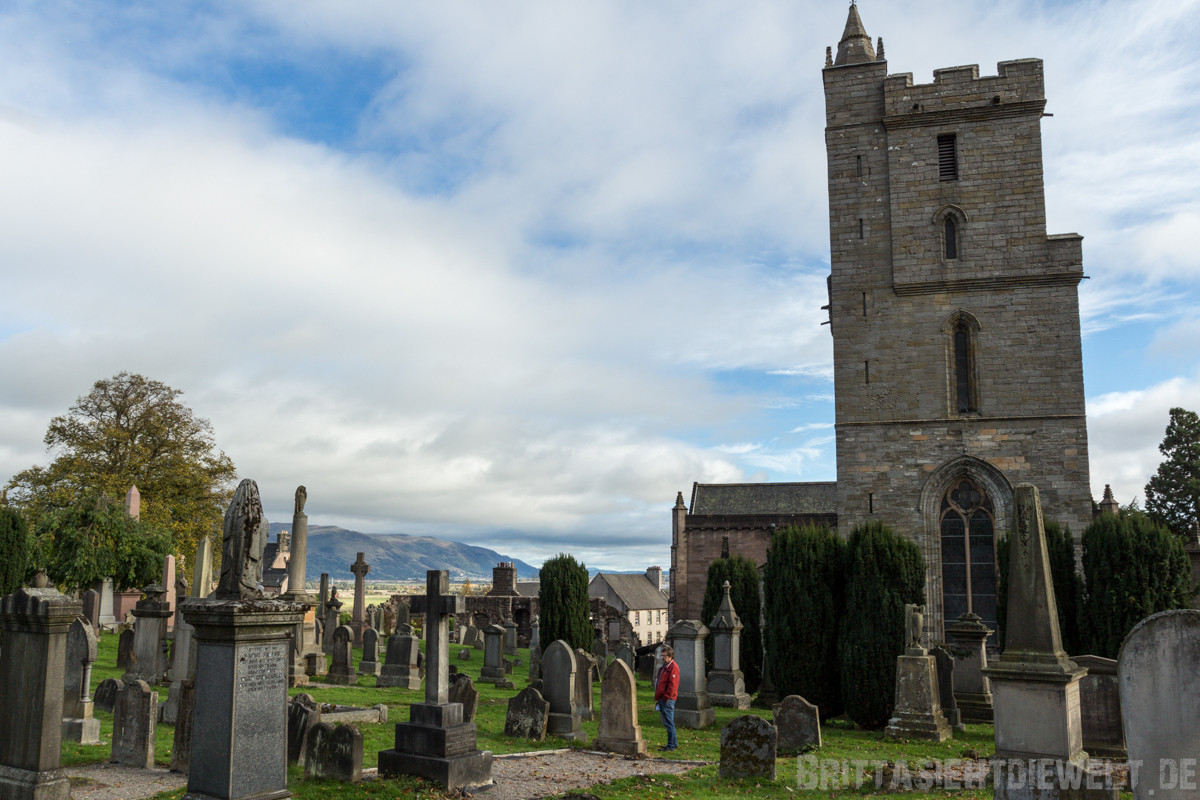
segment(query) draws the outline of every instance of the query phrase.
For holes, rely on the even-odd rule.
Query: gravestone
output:
[[[608,646],[606,641],[600,636],[596,636],[593,641],[592,654],[600,665],[607,666],[608,660]]]
[[[479,647],[479,630],[473,625],[469,625],[463,630],[460,643],[464,646],[469,647]]]
[[[461,704],[463,708],[462,716],[465,723],[474,723],[479,703],[479,694],[469,677],[461,674],[451,685],[448,694],[448,702]]]
[[[83,609],[82,614],[87,620],[93,631],[98,633],[100,629],[100,614],[101,594],[95,589],[89,589],[82,594],[82,605]]]
[[[581,674],[586,670],[590,680],[594,683],[599,682],[602,677],[599,668],[599,664],[596,658],[593,654],[582,648],[576,648],[575,652],[580,662],[579,667]]]
[[[327,604],[330,594],[329,590],[330,586],[328,573],[321,573],[319,583],[319,590],[317,612],[318,619],[323,622],[326,618]]]
[[[729,580],[723,583],[723,596],[716,613],[709,625],[709,629],[713,637],[713,668],[707,676],[707,689],[712,705],[744,709],[750,708],[751,698],[745,691],[744,675],[740,669],[740,637],[743,625],[731,601]]]
[[[363,738],[361,730],[353,724],[342,724],[335,727],[325,722],[320,722],[313,727],[308,736],[304,766],[305,779],[325,777],[348,783],[357,783],[362,780]]]
[[[168,631],[173,629],[175,615],[176,591],[175,585],[176,581],[176,561],[173,554],[168,554],[164,559],[160,584],[164,592],[162,601],[166,603],[169,614],[166,625]]]
[[[378,660],[378,634],[375,629],[369,628],[363,631],[362,639],[363,653],[358,670],[359,674],[378,676],[381,671],[381,665]]]
[[[646,747],[638,721],[636,681],[632,672],[624,661],[616,659],[608,666],[601,684],[601,704],[599,730],[595,744],[596,748],[629,756],[642,756],[646,754]]]
[[[459,660],[467,661],[472,660],[472,650],[464,648],[459,651],[457,656]]]
[[[126,628],[119,633],[118,640],[117,667],[126,671],[130,669],[133,659],[134,632],[132,628]]]
[[[119,692],[113,714],[113,725],[111,762],[147,769],[153,768],[158,704],[158,692],[152,691],[146,681],[134,680],[125,683],[124,688]]]
[[[417,661],[419,643],[417,637],[412,632],[412,626],[401,622],[397,627],[397,632],[388,638],[386,661],[377,680],[377,687],[400,687],[413,690],[419,689],[421,685]]]
[[[483,632],[485,640],[484,655],[484,662],[480,675],[480,683],[497,683],[505,680],[504,666],[502,660],[503,638],[506,630],[501,626],[493,624],[485,628]]]
[[[616,659],[624,661],[630,668],[632,672],[635,667],[635,654],[633,648],[628,642],[622,641],[618,647],[615,655]]]
[[[925,607],[907,603],[905,607],[906,631],[906,650],[897,660],[893,715],[885,729],[886,737],[896,739],[914,739],[938,742],[951,738],[952,732],[941,710],[940,694],[936,661],[921,644]]]
[[[669,629],[668,638],[674,641],[674,657],[680,668],[679,686],[675,712],[675,723],[678,728],[703,729],[715,721],[715,714],[706,688],[705,661],[705,641],[708,635],[708,628],[698,620],[679,620]]]
[[[504,733],[505,736],[524,738],[536,741],[545,741],[550,705],[542,696],[539,691],[531,686],[523,690],[508,701]]]
[[[62,735],[64,739],[84,744],[99,744],[100,721],[93,716],[94,703],[90,695],[90,686],[92,665],[96,658],[97,642],[93,627],[85,617],[78,617],[70,626],[66,640],[66,653],[64,664]]]
[[[550,705],[546,732],[563,738],[587,741],[587,733],[581,730],[581,719],[576,702],[577,661],[573,650],[563,640],[556,640],[547,647],[542,662],[542,670],[544,686],[544,696]]]
[[[287,690],[292,630],[304,617],[305,605],[266,597],[256,588],[260,582],[269,525],[262,508],[257,486],[251,479],[242,480],[224,517],[220,579],[212,597],[202,602],[188,602],[183,609],[184,620],[193,627],[197,663],[187,795],[190,800],[244,800],[248,798],[287,797]]]
[[[331,596],[325,603],[325,616],[323,622],[323,632],[322,649],[324,653],[332,653],[334,643],[333,638],[337,628],[341,626],[340,617],[341,602],[336,599],[336,586]]]
[[[332,661],[326,679],[328,683],[343,685],[352,685],[357,684],[357,677],[353,670],[353,633],[349,627],[343,625],[334,630],[331,654]]]
[[[321,720],[321,707],[308,693],[299,693],[291,699],[288,705],[287,722],[287,751],[289,763],[304,766],[308,738],[311,731]]]
[[[1013,503],[1014,528],[1010,539],[1006,647],[999,660],[982,671],[990,682],[993,696],[995,755],[998,764],[1008,764],[1008,769],[994,770],[996,800],[1026,800],[1035,796],[1032,782],[1017,769],[1018,762],[1041,758],[1048,767],[1046,783],[1065,786],[1099,777],[1086,773],[1087,755],[1082,747],[1079,684],[1085,672],[1070,660],[1062,646],[1038,490],[1030,484],[1021,484],[1014,488]],[[1042,800],[1056,795],[1035,795]],[[1115,789],[1108,793],[1115,798]]]
[[[111,713],[114,709],[116,701],[117,695],[121,688],[120,682],[115,679],[110,678],[104,680],[98,685],[93,698],[94,702],[94,708],[102,710]]]
[[[530,643],[530,660],[528,676],[529,682],[541,679],[541,669],[542,649],[540,639],[540,621],[538,617],[534,617],[532,624],[532,631]]]
[[[99,593],[99,613],[97,633],[102,629],[115,629],[118,622],[114,614],[114,594],[112,578],[107,578],[92,587]]]
[[[517,644],[517,625],[510,619],[505,619],[502,624],[504,631],[504,654],[516,656],[518,651]]]
[[[1160,612],[1140,621],[1127,636],[1120,650],[1118,661],[1118,675],[1125,740],[1130,761],[1143,764],[1141,779],[1133,789],[1135,800],[1194,800],[1198,795],[1197,759],[1200,755],[1200,661],[1200,610],[1187,609]]]
[[[212,547],[212,542],[209,536],[202,537],[198,544],[193,574],[193,579],[190,589],[190,596],[200,599],[206,598],[213,592]]]
[[[82,611],[81,604],[50,588],[23,588],[0,599],[0,717],[5,735],[0,735],[0,796],[8,800],[69,800],[70,782],[61,767],[62,693],[67,631]]]
[[[655,673],[655,656],[652,654],[645,654],[641,656],[637,656],[637,672],[639,680],[649,681],[653,684],[653,680]]]
[[[362,633],[366,626],[365,621],[366,616],[365,591],[365,577],[371,567],[365,562],[364,553],[358,552],[355,562],[350,565],[350,571],[355,575],[354,594],[354,604],[350,626],[353,633],[353,645],[362,645]]]
[[[938,684],[939,700],[943,715],[953,731],[965,732],[965,725],[962,723],[955,699],[954,664],[955,658],[949,651],[939,645],[930,649],[930,654],[934,657]]]
[[[945,629],[949,639],[957,648],[968,652],[968,657],[954,659],[954,694],[961,721],[965,723],[991,723],[993,719],[993,696],[991,692],[990,682],[983,672],[988,665],[986,641],[993,632],[983,624],[981,618],[970,612],[964,612],[953,625]]]
[[[736,718],[721,729],[721,737],[719,774],[721,779],[763,778],[774,781],[776,777],[777,733],[775,726],[755,715],[746,715]]]
[[[587,721],[593,719],[593,663],[590,659],[590,654],[578,647],[573,652],[576,662],[575,687],[575,704],[577,712],[582,720]]]
[[[1118,676],[1118,664],[1116,660],[1090,655],[1085,655],[1072,658],[1081,667],[1089,671],[1080,681],[1080,709],[1084,750],[1093,758],[1111,758],[1124,760],[1127,756],[1124,737]]]
[[[187,775],[190,767],[191,746],[193,727],[195,692],[195,681],[194,677],[183,682],[180,689],[179,698],[173,737],[172,758],[170,770]]]
[[[287,590],[281,598],[294,603],[306,604],[303,620],[294,628],[292,635],[292,647],[288,679],[290,687],[308,685],[310,676],[325,675],[327,671],[320,637],[318,615],[313,606],[313,597],[306,588],[307,536],[307,516],[304,511],[307,495],[306,487],[302,485],[297,487],[294,494],[294,509],[289,547]]]
[[[821,733],[818,707],[810,703],[798,695],[789,695],[773,707],[773,718],[777,733],[777,746],[779,752],[791,754],[805,752],[821,747]]]
[[[380,752],[378,758],[379,774],[383,777],[405,774],[413,774],[436,782],[447,790],[491,785],[492,753],[476,749],[477,735],[475,724],[464,722],[462,704],[449,702],[449,615],[466,614],[466,598],[449,593],[448,571],[428,570],[426,596],[413,598],[412,611],[423,614],[428,675],[425,685],[425,702],[410,704],[410,722],[397,724],[394,749]]]
[[[154,583],[144,589],[144,598],[138,601],[132,612],[135,618],[133,648],[129,666],[122,679],[127,682],[140,679],[153,684],[161,683],[169,667],[163,644],[167,638],[168,623],[174,612],[166,601],[164,588]]]

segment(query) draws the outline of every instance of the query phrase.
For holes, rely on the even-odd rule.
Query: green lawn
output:
[[[684,774],[625,779],[588,790],[602,798],[680,798],[791,797],[834,798],[846,793],[865,796],[888,794],[888,787],[878,790],[870,780],[860,789],[800,790],[797,785],[797,757],[779,757],[776,782],[719,780],[715,763]],[[986,758],[993,750],[991,726],[973,725],[955,739],[939,745],[924,743],[900,743],[884,739],[881,732],[857,731],[851,723],[837,720],[822,727],[823,748],[809,756],[842,761],[883,761],[893,765],[902,762],[914,773],[929,763],[961,758],[968,749]],[[360,725],[364,735],[364,767],[376,767],[378,752],[393,747],[394,723],[406,720],[410,702],[423,700],[423,691],[373,687],[374,677],[363,677],[363,685],[344,687],[317,682],[290,690],[290,694],[307,692],[320,702],[367,706],[385,702],[389,708],[389,723]],[[575,745],[552,737],[541,743],[503,736],[507,699],[526,685],[528,650],[521,650],[518,657],[523,661],[512,677],[517,690],[497,690],[492,685],[475,683],[481,695],[477,719],[479,749],[502,753],[555,749]],[[344,798],[441,798],[444,794],[416,778],[367,782],[355,788],[324,781],[304,781],[300,770],[292,768],[288,787],[302,800],[334,797]],[[754,713],[770,719],[770,712],[762,709],[747,711],[716,709],[716,723],[705,731],[678,730],[679,750],[671,757],[717,762],[721,727],[741,714]],[[63,745],[64,765],[107,761],[111,746],[112,714],[96,711],[101,723],[101,746]],[[653,709],[653,688],[644,680],[639,683],[639,721],[652,754],[666,736]],[[92,672],[93,690],[104,678],[121,678],[116,663],[117,634],[107,633],[100,638],[99,657]],[[991,787],[970,789],[891,792],[911,799],[953,796],[968,800],[991,798]],[[169,766],[173,741],[173,726],[158,725],[156,764]],[[461,647],[451,645],[451,663],[477,681],[482,664],[483,650],[472,650],[472,661],[460,661],[456,656]],[[598,718],[582,725],[592,740],[597,736]],[[594,685],[594,705],[599,709],[599,683]],[[168,687],[157,687],[163,700]],[[162,797],[181,797],[182,790]]]

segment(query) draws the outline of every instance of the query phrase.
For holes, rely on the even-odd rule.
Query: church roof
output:
[[[538,597],[540,588],[540,580],[535,580],[531,581],[516,581],[516,590],[519,596],[526,597]]]
[[[836,482],[797,482],[789,483],[694,484],[690,514],[697,515],[837,514]]]
[[[650,610],[667,608],[668,598],[663,592],[656,588],[644,574],[613,574],[597,573],[592,581],[604,581],[624,604],[627,610]]]

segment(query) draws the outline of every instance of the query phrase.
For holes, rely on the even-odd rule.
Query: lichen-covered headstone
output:
[[[112,751],[110,761],[148,769],[154,767],[154,757],[158,704],[158,692],[152,691],[146,682],[137,680],[126,684],[123,690],[119,692],[113,714]]]
[[[636,679],[626,663],[620,660],[615,660],[608,666],[601,684],[601,701],[599,730],[595,745],[599,749],[631,756],[645,755],[646,747],[638,720]]]
[[[350,685],[357,684],[357,677],[353,670],[352,660],[353,654],[353,633],[349,627],[340,625],[334,630],[332,648],[332,662],[326,678],[327,682],[342,685]]]
[[[117,695],[122,687],[119,681],[110,678],[104,680],[98,685],[93,697],[95,708],[103,710],[112,714],[116,703]]]
[[[821,747],[821,734],[819,722],[819,708],[797,695],[789,695],[773,707],[775,724],[777,731],[777,747],[780,752],[789,753],[800,753]]]
[[[351,723],[335,726],[322,722],[315,725],[309,733],[304,764],[305,779],[326,777],[349,783],[358,783],[362,780],[363,736],[360,729]]]
[[[550,705],[536,688],[528,687],[509,700],[505,726],[505,736],[524,738],[542,742],[546,735]]]
[[[363,653],[358,670],[358,674],[379,675],[382,666],[378,660],[378,634],[374,628],[368,628],[363,631],[362,637]]]
[[[775,726],[755,715],[746,715],[737,718],[722,728],[721,737],[719,776],[723,779],[738,778],[762,778],[776,780],[777,731]]]
[[[464,723],[474,723],[479,703],[479,694],[469,677],[462,675],[449,686],[448,703],[461,703],[463,708],[462,715]]]

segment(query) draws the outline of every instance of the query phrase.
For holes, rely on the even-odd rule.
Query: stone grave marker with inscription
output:
[[[158,706],[158,693],[151,690],[147,682],[137,680],[126,683],[124,688],[118,695],[113,714],[113,726],[111,762],[147,769],[153,768]]]
[[[378,632],[373,628],[367,628],[362,634],[363,652],[357,674],[379,676],[382,666],[378,660]]]
[[[537,689],[530,685],[508,701],[504,734],[508,736],[530,739],[536,741],[544,741],[547,731],[547,724],[550,706]]]
[[[407,623],[398,623],[396,633],[388,638],[387,645],[386,661],[377,680],[377,687],[400,687],[414,690],[420,688],[421,680],[417,664],[417,658],[419,651],[419,641],[413,633],[413,627]]]
[[[332,661],[326,679],[329,683],[341,685],[352,685],[357,684],[357,677],[353,670],[352,660],[353,656],[353,633],[349,627],[342,625],[337,628],[334,633],[331,655]]]
[[[469,676],[462,675],[450,685],[448,697],[450,703],[460,703],[463,708],[463,721],[467,723],[474,723],[479,703],[479,693],[475,688]]]
[[[83,744],[99,744],[100,723],[93,715],[94,703],[90,695],[91,668],[97,653],[97,642],[93,627],[85,617],[79,617],[70,626],[67,637],[63,692],[63,738]]]
[[[335,727],[327,722],[319,722],[309,731],[304,762],[304,775],[306,779],[325,777],[348,783],[357,783],[362,780],[363,738],[361,730],[353,724],[340,724]]]

